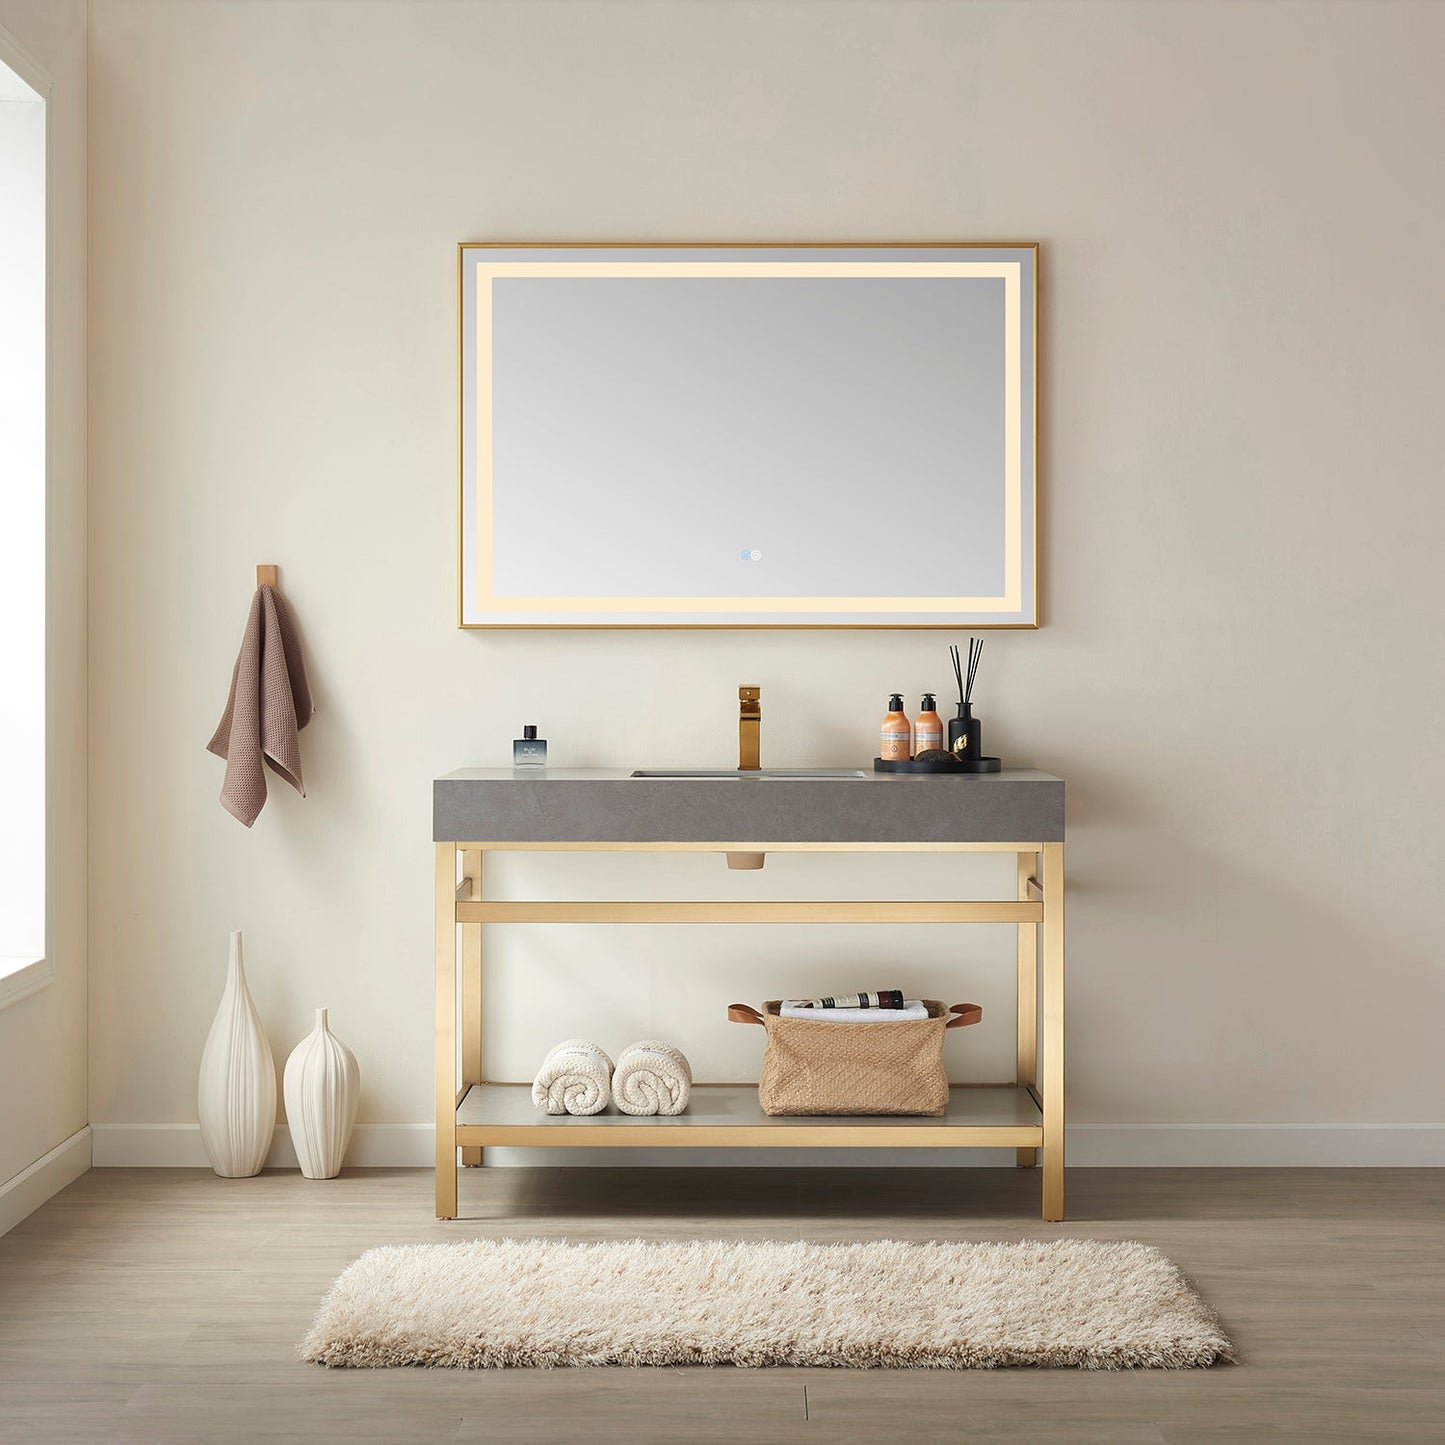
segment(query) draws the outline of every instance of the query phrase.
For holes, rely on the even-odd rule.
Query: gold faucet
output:
[[[760,686],[739,686],[740,719],[739,724],[739,771],[760,771],[760,723],[761,719]],[[728,851],[726,855],[727,867],[733,870],[758,870],[764,866],[765,854],[761,852]]]
[[[739,771],[760,771],[760,686],[739,686],[740,719],[739,724]]]

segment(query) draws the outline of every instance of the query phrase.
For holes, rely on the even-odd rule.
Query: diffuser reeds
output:
[[[949,649],[958,687],[960,713],[969,706],[973,687],[984,644],[982,639],[970,638],[968,644],[968,659],[966,677],[957,645],[951,645]]]

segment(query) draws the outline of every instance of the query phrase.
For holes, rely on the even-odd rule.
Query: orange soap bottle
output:
[[[911,730],[907,716],[903,709],[903,699],[901,694],[890,694],[889,711],[882,722],[880,758],[886,761],[908,761],[910,757]]]
[[[936,700],[934,694],[926,693],[922,697],[921,709],[915,723],[915,756],[931,749],[940,749],[943,745],[943,723],[936,711]]]

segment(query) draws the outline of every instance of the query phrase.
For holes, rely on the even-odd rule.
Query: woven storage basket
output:
[[[732,1021],[761,1024],[768,1033],[759,1086],[760,1105],[767,1115],[943,1115],[948,1101],[948,1085],[942,1062],[943,1031],[980,1021],[981,1008],[961,1003],[950,1008],[935,1000],[922,1000],[929,1012],[928,1019],[857,1023],[782,1018],[780,1001],[767,1001],[762,1013],[746,1004],[730,1004],[727,1015]]]

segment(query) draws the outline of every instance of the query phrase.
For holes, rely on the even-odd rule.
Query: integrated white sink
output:
[[[786,769],[769,768],[754,770],[678,769],[634,770],[630,776],[634,778],[662,779],[725,780],[866,780],[871,774],[859,769],[818,768]]]

